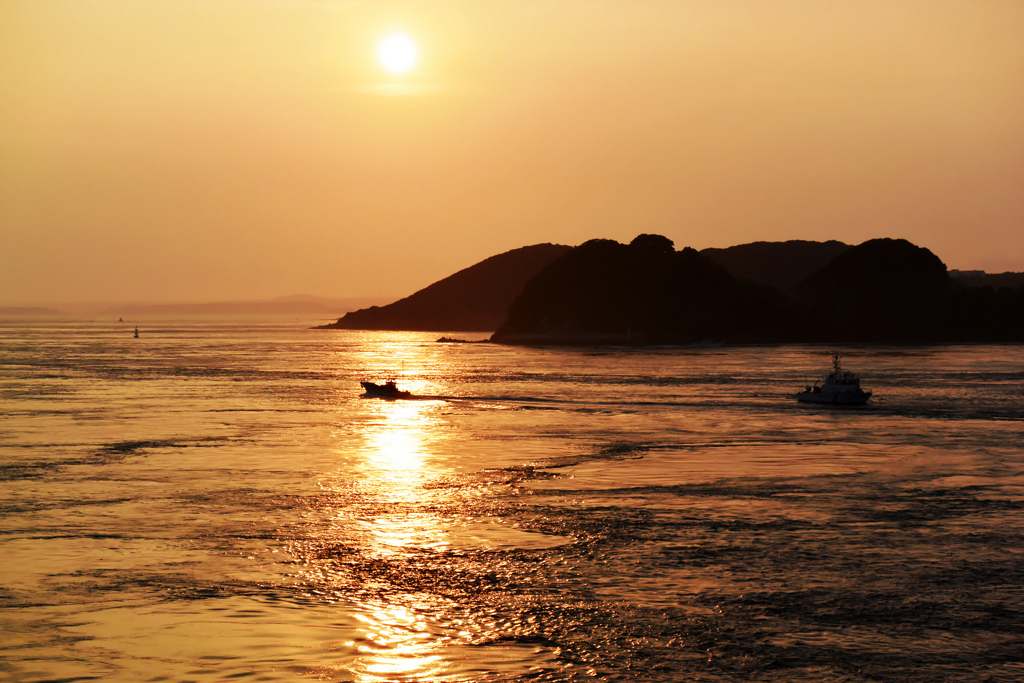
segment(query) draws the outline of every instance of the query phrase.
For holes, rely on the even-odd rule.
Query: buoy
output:
[[[135,329],[134,338],[139,338],[139,334],[137,326]]]

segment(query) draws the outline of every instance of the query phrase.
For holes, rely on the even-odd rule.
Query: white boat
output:
[[[864,405],[870,398],[873,392],[863,390],[860,385],[860,379],[856,374],[842,369],[840,363],[840,357],[838,353],[832,353],[833,367],[832,372],[828,374],[823,383],[809,386],[797,394],[797,401],[843,405]]]

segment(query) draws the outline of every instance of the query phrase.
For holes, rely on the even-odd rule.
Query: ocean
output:
[[[798,404],[794,393],[829,371],[829,348],[814,346],[671,348],[534,348],[436,343],[441,334],[308,330],[303,324],[212,324],[183,321],[134,325],[106,323],[6,323],[0,326],[0,681],[465,681],[1021,681],[1024,670],[1024,346],[840,347],[844,365],[875,393],[868,406],[843,408]],[[359,381],[393,378],[418,398],[396,401],[361,397]]]

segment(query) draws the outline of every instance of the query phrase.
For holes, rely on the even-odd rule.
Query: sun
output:
[[[418,53],[416,45],[410,37],[403,33],[392,33],[383,38],[378,46],[377,55],[382,66],[388,71],[394,74],[400,74],[408,71],[417,63]]]

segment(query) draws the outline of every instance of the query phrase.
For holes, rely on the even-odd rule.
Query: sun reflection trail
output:
[[[386,606],[362,605],[365,612],[357,617],[366,624],[365,632],[367,643],[357,649],[366,655],[353,666],[353,672],[361,683],[407,679],[412,680],[427,680],[443,672],[448,667],[439,650],[443,645],[431,631],[425,619],[414,611],[402,606]]]
[[[386,379],[399,361],[404,371],[395,378],[401,387],[423,398],[407,400],[345,397],[346,404],[339,412],[336,471],[320,483],[326,491],[316,499],[321,505],[310,517],[315,527],[306,547],[297,549],[307,558],[302,573],[317,599],[326,599],[339,610],[338,621],[347,631],[337,648],[343,653],[337,663],[323,667],[344,680],[372,683],[399,681],[443,683],[476,680],[476,673],[489,667],[512,670],[532,668],[527,662],[554,662],[559,652],[529,644],[506,643],[506,633],[519,628],[515,619],[497,619],[499,610],[486,601],[482,606],[465,599],[474,592],[493,589],[499,582],[492,554],[474,551],[534,544],[533,534],[505,528],[502,520],[480,515],[496,485],[456,457],[466,445],[466,434],[459,431],[463,414],[449,400],[424,398],[452,393],[438,378],[458,373],[448,367],[452,361],[433,346],[403,344],[388,337],[375,342],[352,380],[364,377]]]
[[[366,407],[374,417],[366,427],[364,456],[354,474],[360,496],[358,517],[352,518],[353,508],[348,506],[339,516],[339,533],[343,533],[346,541],[358,544],[358,552],[373,562],[401,561],[417,553],[442,551],[450,545],[448,525],[440,515],[424,508],[425,484],[449,473],[439,469],[431,454],[446,440],[446,431],[437,416],[439,402],[415,400],[406,401],[366,400]],[[453,636],[438,624],[444,619],[428,596],[400,593],[357,601],[355,617],[362,623],[357,649],[361,655],[347,667],[356,680],[362,683],[403,680],[418,681],[439,679],[452,666],[443,653]]]
[[[372,428],[368,435],[367,463],[368,469],[375,470],[374,474],[385,479],[394,486],[394,493],[403,493],[414,486],[421,484],[423,477],[425,443],[432,421],[429,414],[431,402],[419,401],[395,401],[377,400],[377,409],[381,414],[382,422]]]
[[[362,517],[357,523],[366,551],[377,557],[391,556],[404,550],[441,550],[449,545],[443,520],[436,514],[416,509],[424,498],[424,484],[444,473],[431,464],[429,449],[436,446],[444,437],[433,414],[437,403],[425,401],[379,401],[375,408],[383,419],[368,432],[363,474],[374,504],[372,508],[377,514]]]

